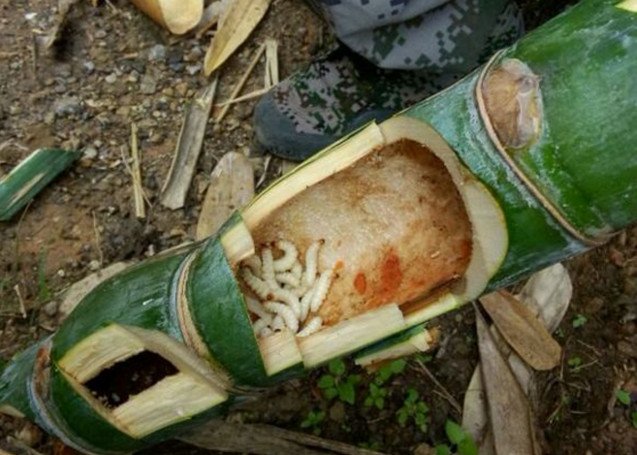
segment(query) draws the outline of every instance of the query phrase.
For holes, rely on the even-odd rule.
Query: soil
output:
[[[71,10],[60,42],[49,51],[35,45],[36,39],[51,28],[55,1],[0,0],[0,33],[3,45],[0,55],[0,173],[7,172],[37,147],[52,146],[83,150],[83,157],[67,172],[51,184],[14,220],[0,224],[0,358],[5,360],[34,341],[52,332],[58,324],[59,292],[77,280],[118,260],[144,258],[193,238],[204,192],[215,164],[228,150],[246,153],[254,164],[260,189],[283,171],[284,163],[274,158],[267,167],[265,156],[254,148],[251,120],[255,99],[235,105],[221,124],[210,125],[184,209],[172,211],[159,205],[159,193],[169,168],[186,104],[207,82],[200,70],[209,37],[173,38],[125,1],[97,2],[79,1]],[[576,290],[568,313],[556,335],[565,350],[561,367],[536,376],[540,393],[536,415],[545,454],[631,454],[637,452],[637,431],[631,423],[631,414],[637,411],[637,229],[629,229],[604,246],[566,263]],[[410,359],[405,370],[384,384],[387,395],[382,409],[363,405],[374,376],[348,364],[347,375],[362,375],[355,388],[355,406],[337,399],[328,400],[317,384],[325,369],[312,372],[305,378],[287,383],[263,398],[231,413],[230,420],[268,423],[389,453],[428,453],[435,444],[447,442],[443,427],[446,419],[461,420],[453,402],[461,402],[478,358],[473,311],[469,307],[436,320],[442,334],[438,348],[426,356]],[[264,22],[223,69],[217,100],[225,100],[245,70],[257,47],[268,36],[279,40],[280,72],[285,78],[330,46],[331,38],[326,28],[300,0],[274,0]],[[15,453],[66,453],[60,444],[18,418],[0,417],[0,448]],[[146,219],[135,219],[131,178],[121,157],[128,155],[131,121],[138,125],[142,163],[143,185],[150,204]],[[426,428],[409,422],[403,427],[397,421],[397,412],[404,404],[411,387],[428,406]],[[567,2],[523,1],[528,25],[533,27],[555,15]],[[206,453],[183,444],[167,443],[153,453]],[[325,419],[307,429],[300,428],[312,411],[325,411]],[[246,92],[262,87],[263,69],[260,65],[248,82]],[[616,399],[617,390],[629,392],[633,403],[625,405]],[[440,385],[433,383],[423,366],[434,375]]]

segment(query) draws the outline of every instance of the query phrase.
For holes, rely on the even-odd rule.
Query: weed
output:
[[[328,365],[329,374],[322,375],[317,384],[322,391],[326,399],[331,400],[338,397],[340,401],[353,405],[355,402],[355,386],[359,383],[361,379],[360,375],[350,375],[346,374],[346,367],[344,362],[340,359],[334,359]]]
[[[317,411],[310,411],[304,420],[300,424],[301,428],[311,429],[315,435],[319,435],[321,432],[320,424],[324,421],[326,414],[324,411],[319,410]]]
[[[376,385],[381,386],[394,376],[403,372],[406,366],[406,361],[403,359],[398,359],[384,365],[379,369],[375,378],[374,381]]]
[[[567,361],[568,366],[570,367],[573,372],[577,372],[583,363],[581,358],[577,356],[576,356],[569,358]]]
[[[445,424],[445,431],[448,439],[453,447],[454,445],[458,455],[478,455],[478,449],[471,435],[467,432],[457,423],[451,420],[447,420]],[[452,451],[450,446],[446,444],[442,444],[435,447],[436,455],[451,455]]]
[[[637,428],[637,411],[635,411],[631,413],[631,422],[634,428]]]
[[[620,389],[616,391],[615,395],[618,401],[622,404],[626,406],[630,406],[631,402],[631,397],[629,392],[625,390],[621,389]]]
[[[429,418],[428,413],[429,409],[427,405],[420,399],[419,394],[415,389],[411,388],[407,390],[407,395],[403,403],[403,405],[396,413],[398,422],[401,427],[405,427],[410,418],[422,432],[426,432]]]
[[[572,322],[572,327],[577,328],[582,327],[588,321],[587,317],[582,314],[577,314],[574,318]]]
[[[384,407],[385,402],[385,398],[388,393],[384,387],[376,385],[375,383],[371,382],[369,385],[369,394],[365,400],[363,404],[367,407],[375,406],[377,409],[382,410]]]

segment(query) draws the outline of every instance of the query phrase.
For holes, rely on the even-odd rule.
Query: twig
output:
[[[13,288],[17,296],[20,308],[20,311],[23,319],[27,318],[26,308],[24,300],[20,291],[20,287],[18,283]]]
[[[257,50],[255,55],[244,73],[233,89],[231,93],[229,101],[216,106],[223,106],[222,110],[216,118],[215,121],[217,123],[221,122],[227,113],[230,105],[235,99],[242,89],[257,63],[265,51],[266,47],[266,44],[261,44]]]
[[[131,123],[131,146],[132,164],[131,175],[133,183],[133,188],[136,216],[138,218],[142,219],[146,217],[142,183],[137,136],[137,127],[135,123]]]
[[[179,438],[185,442],[211,450],[241,452],[263,455],[270,455],[274,453],[278,455],[316,455],[328,453],[334,453],[348,455],[382,455],[378,452],[359,448],[335,441],[325,439],[315,436],[283,429],[269,425],[259,424],[236,424],[217,420],[209,423],[190,434]]]
[[[440,390],[440,396],[446,399],[453,408],[457,411],[458,415],[462,415],[462,408],[458,402],[451,394],[436,378],[421,360],[417,359],[415,361],[418,365],[420,370],[426,374],[429,378]]]
[[[215,107],[223,107],[227,112],[227,109],[230,105],[255,98],[263,95],[269,91],[269,88],[261,88],[263,89],[258,89],[249,93],[236,98],[231,99],[215,105]],[[219,116],[215,121],[218,122],[222,120],[222,117]],[[223,112],[225,116],[225,112]]]

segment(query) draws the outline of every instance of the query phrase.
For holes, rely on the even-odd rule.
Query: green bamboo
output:
[[[78,152],[56,149],[38,149],[14,168],[10,173],[0,179],[0,221],[8,221],[27,204],[47,185],[74,162],[80,156]]]
[[[631,8],[618,8],[615,1],[589,0],[567,11],[499,55],[493,61],[450,88],[398,115],[432,126],[451,147],[471,175],[486,186],[503,211],[509,238],[507,255],[484,289],[497,289],[538,269],[591,248],[586,239],[599,237],[637,221],[637,155],[632,144],[637,143],[637,114],[634,108],[637,89],[637,13]],[[101,285],[86,296],[53,337],[38,344],[13,359],[0,378],[0,405],[23,414],[81,451],[96,453],[119,453],[133,451],[168,438],[211,417],[223,414],[234,401],[257,387],[265,387],[289,375],[302,374],[302,364],[288,365],[285,371],[268,376],[238,282],[224,248],[232,229],[245,227],[241,214],[234,214],[215,237],[157,257],[122,272]],[[226,393],[216,405],[172,421],[148,435],[136,437],[118,421],[105,418],[103,409],[81,395],[69,380],[66,363],[77,346],[114,325],[151,330],[162,340],[177,340],[196,353],[214,377],[227,382]],[[486,74],[513,60],[523,63],[539,78],[541,102],[540,130],[536,138],[520,147],[499,147],[479,102],[480,84]],[[313,163],[343,159],[341,145],[357,141],[358,131],[305,163],[275,184],[282,188],[293,178],[308,177]],[[358,353],[363,354],[391,348],[423,329],[419,320],[402,332],[380,339]],[[448,311],[465,302],[451,302],[439,311]],[[31,387],[43,383],[44,391]],[[128,355],[135,355],[134,342]]]

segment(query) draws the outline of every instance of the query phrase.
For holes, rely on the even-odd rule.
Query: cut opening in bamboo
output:
[[[294,333],[305,366],[312,366],[351,352],[377,340],[415,325],[479,294],[505,254],[507,237],[499,207],[484,187],[466,172],[453,152],[436,133],[423,127],[422,122],[398,117],[377,126],[372,124],[350,140],[334,146],[339,152],[327,166],[312,159],[286,180],[286,188],[275,185],[244,211],[243,216],[255,246],[255,255],[243,261],[238,270],[257,337],[266,338],[285,329]],[[485,258],[482,244],[492,242],[490,256]],[[281,344],[261,343],[263,358],[273,355],[263,347]]]

